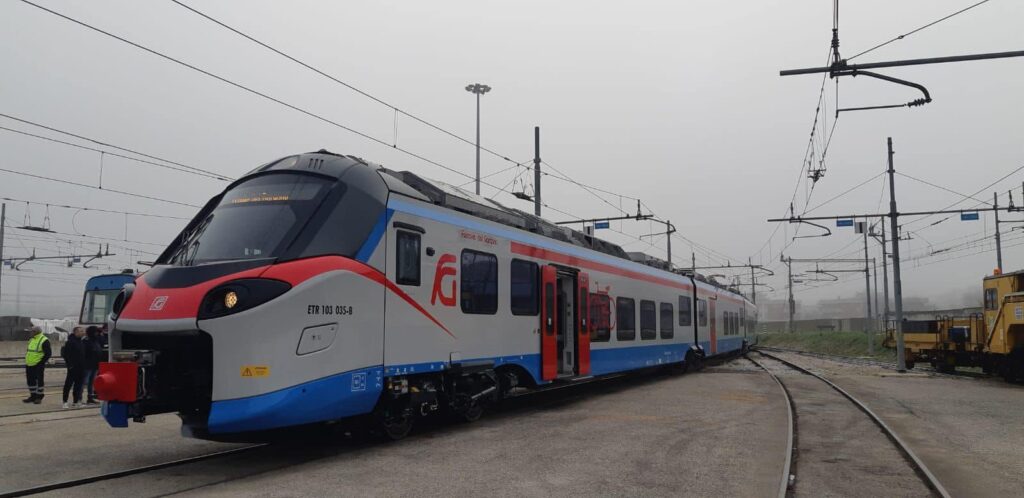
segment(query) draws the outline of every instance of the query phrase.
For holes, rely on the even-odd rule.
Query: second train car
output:
[[[155,413],[179,412],[187,436],[222,439],[274,429],[359,417],[370,419],[392,438],[404,437],[417,418],[443,412],[472,421],[486,404],[514,392],[659,366],[687,367],[714,355],[743,348],[753,333],[758,310],[740,293],[666,269],[664,263],[458,189],[405,172],[393,171],[358,158],[321,151],[285,157],[254,169],[207,203],[157,260],[156,265],[123,291],[112,310],[111,361],[103,364],[97,384],[107,422],[116,427]]]

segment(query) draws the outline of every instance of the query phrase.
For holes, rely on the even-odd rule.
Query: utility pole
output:
[[[882,324],[883,330],[887,332],[887,324],[890,313],[889,302],[890,302],[889,295],[888,265],[887,261],[888,257],[888,253],[886,244],[885,219],[881,217],[879,225],[881,229],[882,263],[883,263],[883,297],[884,301],[883,305],[884,309]]]
[[[792,258],[787,258],[783,256],[780,256],[780,260],[787,265],[788,281],[788,324],[787,331],[792,334],[795,330],[794,327],[795,301],[793,295],[792,261]]]
[[[873,294],[874,304],[874,308],[875,314],[874,321],[876,328],[880,321],[878,317],[881,313],[878,301],[878,279],[877,264],[876,260],[872,257],[872,271],[874,275],[874,290]],[[877,327],[875,330],[878,331]]]
[[[541,197],[541,175],[540,166],[541,162],[540,155],[540,127],[535,125],[535,146],[534,169],[534,194],[535,216],[540,217],[542,204]]]
[[[996,251],[997,263],[996,267],[1000,272],[1003,268],[1001,239],[1001,235],[999,225],[1000,224],[998,206],[998,194],[994,192],[993,195],[994,200],[993,204],[995,219],[995,235]]]
[[[752,259],[748,256],[748,266],[750,267],[751,275],[751,302],[756,305],[756,286],[755,269],[752,263]]]
[[[696,269],[695,252],[691,252],[691,269],[693,274],[696,275]]]
[[[864,262],[865,282],[866,290],[865,294],[866,304],[866,313],[865,330],[868,335],[868,355],[874,355],[874,332],[871,301],[871,290],[868,241],[868,236],[867,221],[858,222],[862,228],[864,247]]]
[[[672,260],[671,235],[676,231],[670,220],[666,220],[666,234],[667,252],[668,270],[672,272]]]
[[[476,95],[476,166],[475,189],[475,194],[480,195],[480,185],[481,181],[480,164],[480,97],[491,90],[490,86],[477,83],[465,86],[465,90]]]
[[[5,238],[6,210],[6,203],[0,203],[0,303],[2,303],[2,285],[3,263],[4,262],[3,255],[3,247]]]
[[[895,311],[895,320],[897,368],[899,372],[905,372],[906,368],[904,347],[903,326],[902,288],[900,263],[898,219],[899,215],[896,199],[894,175],[892,139],[888,136],[887,140],[890,201],[890,210],[889,215],[892,238],[892,251],[894,280],[893,284]]]

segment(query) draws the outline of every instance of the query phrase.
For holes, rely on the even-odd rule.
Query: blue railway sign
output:
[[[960,216],[961,221],[974,221],[979,220],[979,213],[977,212],[974,212],[970,213],[961,213]]]
[[[594,227],[596,229],[606,229],[610,228],[610,222],[608,221],[597,221],[599,222],[595,222]]]
[[[850,227],[854,226],[854,221],[851,219],[840,219],[836,220],[836,226],[839,227]]]

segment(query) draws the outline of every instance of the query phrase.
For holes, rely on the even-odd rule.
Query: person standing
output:
[[[82,393],[82,384],[85,368],[85,347],[82,338],[86,333],[83,327],[75,327],[61,351],[67,370],[63,390],[63,409],[80,406]],[[68,402],[69,396],[73,391],[73,404],[69,406]]]
[[[25,359],[27,384],[30,396],[22,401],[28,403],[40,404],[44,396],[44,377],[45,367],[52,354],[51,347],[48,339],[43,333],[41,327],[34,326],[29,329],[33,334],[28,343]]]
[[[86,392],[86,404],[96,404],[94,389],[93,385],[97,372],[99,363],[104,360],[103,355],[103,345],[101,344],[100,329],[95,326],[89,326],[86,330],[86,336],[84,340],[84,368],[83,381]]]

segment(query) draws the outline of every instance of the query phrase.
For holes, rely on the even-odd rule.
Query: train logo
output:
[[[149,311],[159,311],[163,310],[168,299],[168,296],[157,296],[152,302],[149,307]]]
[[[435,273],[431,298],[431,305],[435,305],[438,298],[442,305],[447,307],[451,307],[455,306],[456,300],[456,283],[455,278],[457,271],[455,266],[456,258],[454,254],[447,253],[440,256],[437,263]],[[450,276],[451,278],[450,294],[446,294],[442,287],[444,279]]]

